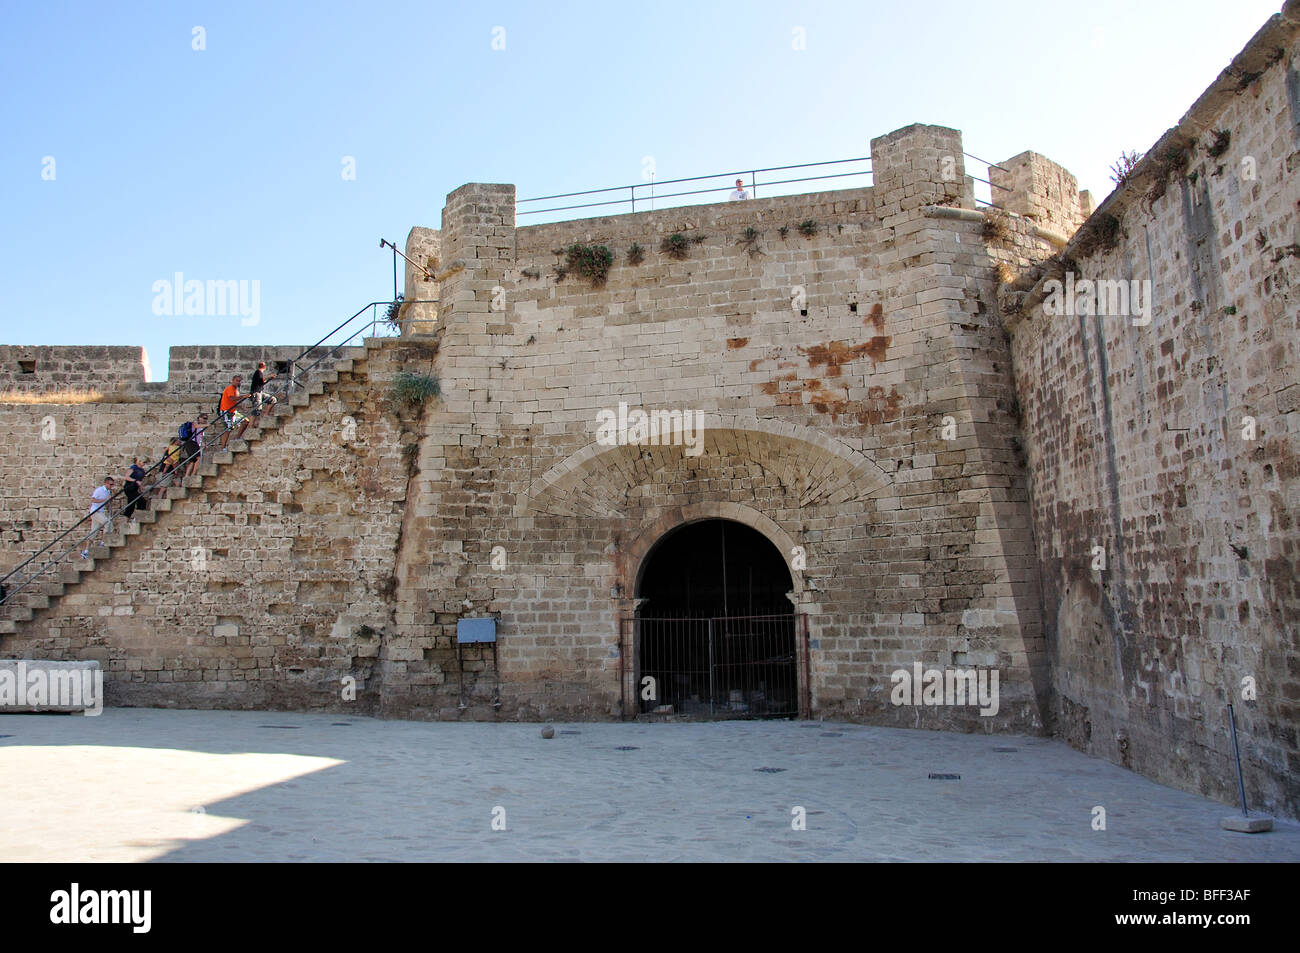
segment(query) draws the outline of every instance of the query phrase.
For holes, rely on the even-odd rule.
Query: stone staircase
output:
[[[316,397],[328,394],[340,378],[353,376],[378,344],[366,341],[363,345],[344,347],[340,358],[322,363],[304,386],[263,413],[256,429],[250,424],[242,439],[230,439],[226,450],[217,450],[198,470],[198,474],[170,487],[164,499],[151,499],[149,511],[137,512],[134,524],[117,515],[114,519],[114,531],[100,543],[89,547],[90,559],[83,559],[75,549],[63,559],[58,568],[48,572],[21,592],[16,593],[0,607],[0,636],[16,633],[20,624],[32,620],[38,612],[50,608],[65,594],[106,564],[135,537],[146,533],[146,528],[159,522],[177,501],[186,499],[192,491],[213,487],[227,468],[235,464],[269,433],[279,429],[300,408],[309,406]]]

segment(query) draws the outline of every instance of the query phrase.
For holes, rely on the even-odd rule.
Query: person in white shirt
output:
[[[749,192],[744,187],[742,178],[735,181],[736,188],[729,196],[729,201],[741,200],[745,200],[750,198]]]
[[[114,494],[115,486],[115,480],[111,476],[105,478],[103,485],[96,488],[91,495],[92,501],[89,512],[92,524],[91,531],[85,542],[86,547],[81,554],[84,559],[89,559],[89,548],[97,532],[104,540],[112,530],[112,520],[109,502]]]

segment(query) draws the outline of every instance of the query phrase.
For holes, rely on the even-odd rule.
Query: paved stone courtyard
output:
[[[11,715],[0,718],[0,857],[14,861],[916,861],[1300,861],[1300,824],[1280,820],[1274,833],[1253,836],[1223,832],[1218,823],[1229,807],[1157,784],[1050,739],[1004,735],[962,735],[815,722],[742,722],[699,724],[556,724],[556,737],[544,741],[538,724],[421,723],[319,714],[110,709],[101,716]],[[1092,830],[1093,807],[1105,807],[1107,830]],[[792,830],[795,806],[806,809],[807,830]],[[505,830],[492,830],[495,808],[504,808]],[[960,774],[960,780],[929,780],[930,773]]]

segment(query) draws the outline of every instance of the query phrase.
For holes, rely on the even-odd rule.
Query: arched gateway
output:
[[[636,617],[625,621],[625,639],[636,666],[636,712],[722,718],[799,716],[804,657],[802,620],[787,595],[795,586],[781,552],[760,532],[742,523],[724,519],[704,519],[677,527],[658,539],[642,562],[638,575]]]

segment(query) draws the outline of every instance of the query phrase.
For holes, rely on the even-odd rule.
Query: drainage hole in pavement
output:
[[[961,780],[961,774],[941,773],[928,773],[928,779],[935,780]]]
[[[779,773],[788,770],[784,768],[769,767],[765,766],[753,769],[757,772],[768,773]]]
[[[298,729],[302,726],[282,725],[258,725],[259,728],[271,729],[290,730]]]
[[[617,746],[614,750],[623,751],[630,751],[639,750],[638,746]]]

